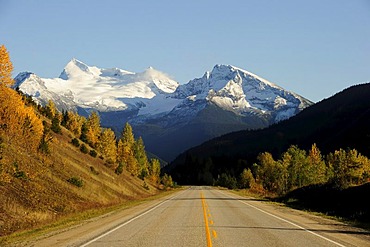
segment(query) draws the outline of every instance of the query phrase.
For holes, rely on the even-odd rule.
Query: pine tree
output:
[[[11,60],[10,62],[10,57],[6,48],[4,45],[1,45],[0,48],[0,84],[5,86],[8,87],[14,84],[14,79],[13,81],[12,76],[13,66]]]
[[[121,135],[123,136],[121,137],[124,143],[126,143],[131,147],[129,148],[133,148],[134,142],[135,144],[135,139],[133,133],[133,131],[131,125],[127,122],[125,125]]]
[[[58,110],[57,110],[55,105],[53,101],[51,100],[49,100],[47,105],[45,107],[45,113],[46,117],[50,118],[48,119],[53,119],[56,114],[57,114]]]
[[[81,129],[80,140],[86,143],[88,142],[87,136],[88,128],[87,121],[86,121],[82,124]]]
[[[56,133],[60,134],[61,132],[60,122],[60,118],[59,114],[55,113],[56,114],[52,117],[52,121],[51,130],[55,133]]]
[[[131,125],[128,123],[126,123],[122,132],[122,134],[121,138],[118,143],[117,152],[117,156],[118,162],[124,164],[125,168],[129,172],[134,176],[138,176],[140,171],[138,163],[134,155],[134,147],[135,141]]]
[[[138,164],[139,168],[139,176],[142,180],[143,179],[147,176],[148,176],[149,171],[148,170],[148,162],[147,155],[146,155],[144,143],[141,137],[138,137],[140,138],[136,140],[134,146],[134,154]]]
[[[81,136],[82,128],[83,124],[87,122],[86,118],[83,117],[75,113],[68,111],[64,113],[63,122],[64,120],[64,126],[69,130],[72,132],[77,136]],[[84,128],[85,134],[84,132],[85,137],[84,137],[86,142],[87,125],[86,127],[86,124]]]

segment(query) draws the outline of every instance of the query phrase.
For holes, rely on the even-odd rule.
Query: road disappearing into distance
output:
[[[303,212],[280,206],[276,204],[239,196],[225,190],[221,190],[211,187],[190,187],[159,200],[153,201],[107,216],[92,220],[82,225],[41,240],[33,246],[78,246],[83,247],[112,246],[206,246],[309,246],[370,246],[370,232],[348,226],[342,223]]]

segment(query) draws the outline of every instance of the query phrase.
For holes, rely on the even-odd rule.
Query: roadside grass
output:
[[[275,194],[265,192],[254,188],[249,189],[228,190],[231,192],[246,198],[253,198],[270,203],[279,205],[306,212],[318,216],[342,222],[349,225],[367,230],[370,230],[370,223],[368,217],[370,208],[368,205],[369,202],[362,196],[369,193],[370,184],[364,184],[366,185],[352,187],[341,191],[337,191],[338,195],[331,197],[334,193],[329,190],[323,192],[321,186],[313,186],[310,188],[298,189],[289,193],[285,196],[279,196]]]
[[[76,213],[64,216],[49,224],[38,227],[34,229],[17,232],[4,237],[0,237],[0,246],[17,246],[27,242],[32,241],[54,235],[60,232],[80,225],[85,224],[91,220],[97,220],[101,217],[105,217],[139,205],[147,202],[162,198],[183,189],[184,188],[180,187],[175,189],[162,191],[159,193],[152,196],[135,200],[131,200],[120,204],[107,207],[98,208],[87,210],[83,212]]]
[[[27,149],[10,144],[2,144],[1,149],[2,163],[14,170],[14,175],[9,182],[0,183],[0,246],[3,246],[5,242],[18,236],[25,236],[33,234],[42,235],[44,231],[74,224],[79,221],[109,212],[120,207],[127,207],[137,200],[142,201],[157,194],[165,195],[157,185],[145,179],[145,189],[141,179],[131,176],[126,170],[119,175],[115,174],[114,169],[106,166],[104,160],[81,152],[78,147],[72,145],[73,134],[63,127],[61,134],[53,134],[53,139],[49,144],[50,154],[29,153]]]

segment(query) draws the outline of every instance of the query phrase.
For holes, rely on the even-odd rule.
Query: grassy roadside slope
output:
[[[83,153],[71,144],[73,135],[62,127],[62,134],[53,134],[53,141],[49,144],[50,150],[50,155],[43,155],[31,153],[24,148],[11,144],[1,143],[1,156],[12,162],[15,176],[7,183],[0,184],[0,238],[10,234],[43,226],[72,215],[92,209],[102,209],[118,205],[125,202],[144,198],[159,193],[158,189],[147,181],[144,187],[144,181],[132,176],[125,171],[119,175],[115,174],[113,170],[108,167],[102,159],[92,157],[88,154]]]

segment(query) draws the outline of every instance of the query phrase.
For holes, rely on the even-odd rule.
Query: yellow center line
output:
[[[202,202],[203,212],[205,224],[206,235],[207,243],[207,247],[212,247],[212,244],[210,232],[208,221],[207,214],[207,210],[206,210],[207,208],[204,196],[202,192],[200,194]]]

